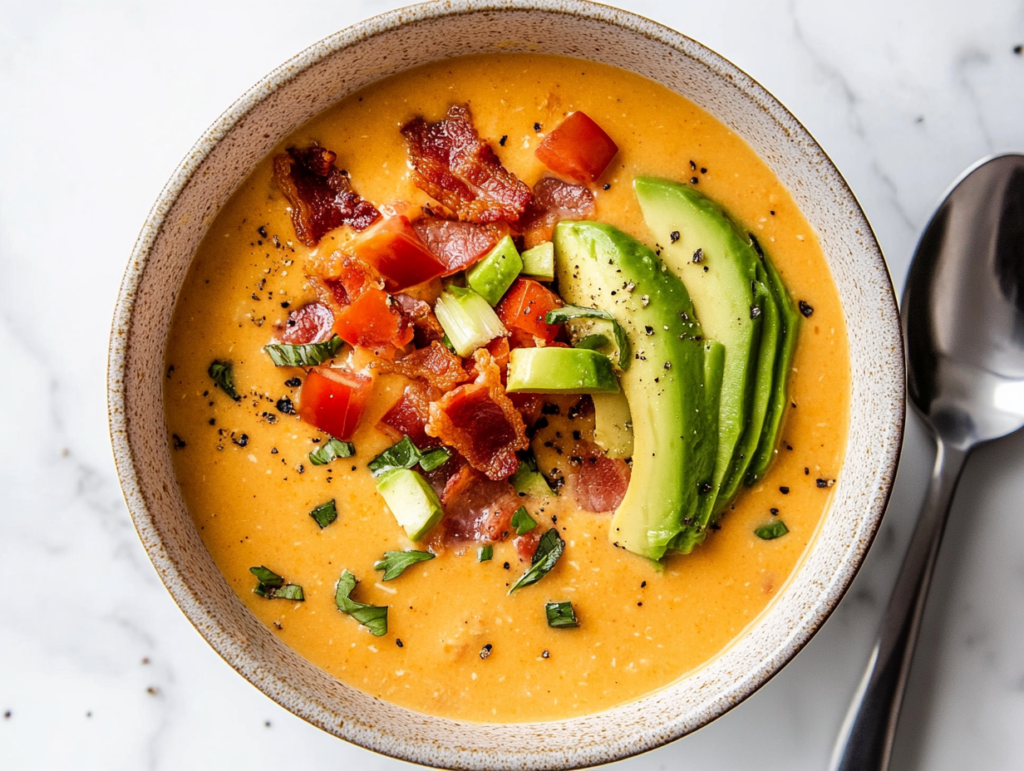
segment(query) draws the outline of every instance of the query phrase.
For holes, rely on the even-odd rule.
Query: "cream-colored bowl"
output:
[[[139,535],[165,585],[191,622],[231,666],[278,703],[324,730],[362,746],[409,761],[454,768],[515,769],[571,768],[608,762],[651,749],[701,727],[745,699],[789,661],[823,623],[850,584],[879,525],[896,471],[904,419],[904,363],[896,303],[884,259],[857,201],[832,163],[800,123],[757,83],[726,60],[687,37],[633,14],[576,0],[445,0],[387,13],[330,36],[287,62],[247,92],[203,135],[160,194],[142,230],[123,279],[111,335],[108,383],[112,440],[122,486]],[[178,491],[165,432],[162,400],[164,351],[175,301],[196,248],[220,208],[257,162],[298,126],[353,91],[383,77],[436,59],[492,51],[543,52],[599,61],[644,75],[696,102],[745,138],[788,188],[818,235],[838,290],[847,323],[853,378],[849,437],[833,503],[798,570],[771,605],[734,644],[705,667],[655,693],[603,713],[553,723],[501,725],[434,718],[379,701],[330,677],[277,640],[236,598],[203,545]]]

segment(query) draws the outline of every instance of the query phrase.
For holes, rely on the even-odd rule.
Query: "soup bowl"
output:
[[[630,13],[576,0],[449,0],[410,7],[372,18],[324,39],[284,64],[248,91],[202,136],[165,186],[146,220],[123,279],[110,339],[108,387],[112,442],[123,489],[140,538],[170,594],[206,640],[233,668],[280,705],[324,730],[363,747],[412,762],[451,768],[516,769],[574,768],[609,762],[648,750],[696,730],[732,708],[772,677],[804,646],[836,606],[855,575],[878,528],[896,471],[904,423],[904,364],[897,307],[885,262],[864,214],[837,169],[801,124],[759,84],[726,60],[686,36]],[[843,468],[833,491],[833,500],[797,569],[766,610],[723,652],[699,669],[649,695],[598,714],[545,723],[493,724],[430,717],[381,701],[336,680],[284,645],[245,608],[221,575],[202,542],[179,492],[165,435],[163,406],[164,356],[173,308],[195,251],[217,213],[256,163],[297,127],[353,91],[405,69],[452,56],[498,51],[551,53],[601,62],[640,74],[694,101],[745,139],[787,187],[817,233],[840,298],[847,326],[852,378],[851,412]]]

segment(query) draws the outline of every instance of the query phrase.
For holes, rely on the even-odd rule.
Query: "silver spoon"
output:
[[[902,314],[907,350],[909,390],[913,405],[932,429],[937,443],[937,454],[928,492],[863,678],[846,717],[832,759],[832,771],[884,771],[888,768],[900,708],[930,583],[953,495],[967,458],[975,445],[1009,434],[1024,425],[1024,154],[988,158],[968,170],[956,181],[924,231],[911,264],[903,297]]]

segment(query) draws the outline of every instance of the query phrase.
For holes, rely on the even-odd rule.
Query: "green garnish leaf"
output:
[[[416,563],[434,559],[434,554],[424,551],[407,550],[409,551],[389,551],[385,552],[383,559],[376,561],[373,566],[374,570],[384,571],[382,581],[388,581],[398,577],[410,566]]]
[[[309,460],[311,464],[315,466],[326,465],[337,459],[350,457],[355,454],[355,449],[354,444],[342,441],[332,437],[327,443],[315,450],[309,453]]]
[[[575,614],[574,609],[570,601],[546,603],[545,608],[548,626],[554,628],[574,628],[579,626],[578,620]]]
[[[594,350],[599,349],[610,344],[609,338],[603,334],[590,334],[576,342],[573,347],[577,348],[590,349]]]
[[[557,562],[564,550],[565,545],[556,528],[552,528],[541,536],[537,550],[533,557],[531,567],[513,584],[508,593],[509,594],[537,582],[547,575]]]
[[[240,401],[241,397],[237,393],[234,386],[232,364],[230,363],[214,360],[210,365],[208,369],[208,374],[218,387],[219,387],[231,398],[235,401]]]
[[[517,535],[522,535],[536,528],[538,523],[532,518],[525,507],[521,507],[513,513],[510,524],[516,529]]]
[[[336,587],[336,605],[340,611],[352,617],[359,623],[367,628],[372,635],[380,637],[387,633],[387,621],[388,607],[368,605],[351,600],[350,595],[358,580],[346,568],[341,575]]]
[[[372,460],[367,466],[375,478],[388,471],[401,468],[410,469],[420,461],[422,454],[410,438],[406,435],[403,439],[386,449]]]
[[[486,545],[478,548],[477,555],[478,562],[490,561],[493,557],[493,545]]]
[[[259,579],[257,585],[252,592],[267,599],[283,599],[297,601],[304,601],[304,594],[301,586],[293,584],[286,584],[282,577],[264,566],[250,567],[250,572]]]
[[[321,529],[325,528],[337,519],[336,501],[333,499],[316,507],[308,513],[316,522]]]
[[[258,579],[259,583],[266,587],[279,587],[284,585],[284,579],[274,572],[263,566],[250,567],[250,572]]]
[[[277,344],[268,344],[264,349],[276,366],[317,366],[334,357],[345,343],[339,336],[336,335],[326,342],[301,345]]]
[[[422,454],[420,461],[420,467],[425,471],[431,471],[441,466],[450,459],[451,454],[446,448],[440,447]]]
[[[617,363],[620,370],[624,371],[628,368],[630,360],[630,346],[624,330],[609,312],[599,309],[568,305],[549,311],[545,317],[545,322],[549,324],[563,324],[571,320],[584,319],[594,319],[610,322],[616,346],[618,350]]]
[[[759,527],[754,531],[756,536],[764,540],[772,540],[783,536],[789,532],[787,526],[780,520],[776,520],[768,524]]]

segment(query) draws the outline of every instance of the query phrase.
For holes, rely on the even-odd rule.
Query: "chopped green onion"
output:
[[[449,286],[438,299],[434,309],[438,320],[451,342],[457,354],[467,358],[478,348],[485,345],[496,337],[506,334],[505,328],[487,300],[472,289]]]
[[[268,344],[264,349],[276,366],[317,366],[334,357],[345,342],[336,335],[326,342],[301,345],[279,344]]]
[[[439,467],[448,461],[452,454],[445,448],[441,447],[423,453],[419,462],[423,471],[430,471]]]
[[[222,389],[227,395],[235,401],[239,401],[241,398],[237,393],[234,386],[233,377],[232,364],[218,360],[214,360],[210,365],[208,369],[208,375],[212,378],[216,385]]]
[[[573,607],[570,601],[552,602],[545,605],[546,616],[549,627],[556,628],[574,628],[579,626],[579,624]]]
[[[524,266],[521,274],[544,281],[552,281],[554,277],[554,242],[548,241],[528,249],[520,255]]]
[[[492,545],[486,545],[478,548],[477,555],[478,562],[490,561],[493,557],[493,549]]]
[[[409,551],[386,551],[382,560],[375,561],[373,569],[385,571],[381,581],[388,581],[398,577],[410,566],[416,563],[434,559],[434,554],[424,551],[407,550]]]
[[[405,436],[398,442],[387,448],[369,463],[368,467],[375,478],[388,471],[400,468],[410,469],[421,461],[422,455],[420,451],[409,437]]]
[[[252,590],[254,594],[269,599],[283,599],[295,601],[304,601],[304,594],[301,586],[293,584],[286,584],[283,578],[264,566],[250,567],[250,571],[258,580],[257,586]]]
[[[521,507],[513,513],[510,523],[516,530],[517,535],[522,535],[536,528],[538,523],[532,518],[525,507]]]
[[[336,605],[340,611],[352,617],[359,623],[367,628],[372,635],[380,637],[387,633],[387,624],[388,606],[374,606],[356,602],[350,599],[350,595],[358,582],[355,576],[346,569],[341,575],[336,587]]]
[[[479,294],[492,306],[496,306],[523,268],[523,262],[511,237],[506,235],[485,257],[468,271],[466,279],[468,286]]]
[[[565,544],[556,529],[552,528],[542,535],[532,561],[531,567],[513,584],[508,593],[509,594],[537,582],[547,575],[557,562],[564,550]]]
[[[615,319],[613,315],[605,310],[568,305],[549,311],[545,317],[545,322],[549,324],[563,324],[569,321],[584,319],[598,320],[610,323],[617,350],[617,363],[620,370],[624,371],[628,368],[630,359],[630,346],[625,332]]]
[[[314,519],[320,528],[322,529],[334,522],[337,518],[336,503],[334,499],[318,506],[308,513]]]
[[[754,532],[756,536],[764,540],[772,540],[783,536],[789,532],[785,524],[780,520],[776,520],[768,524],[757,528]]]
[[[355,454],[355,449],[353,444],[349,442],[344,442],[332,437],[321,447],[309,453],[309,461],[315,466],[326,465],[337,459],[350,457]]]

